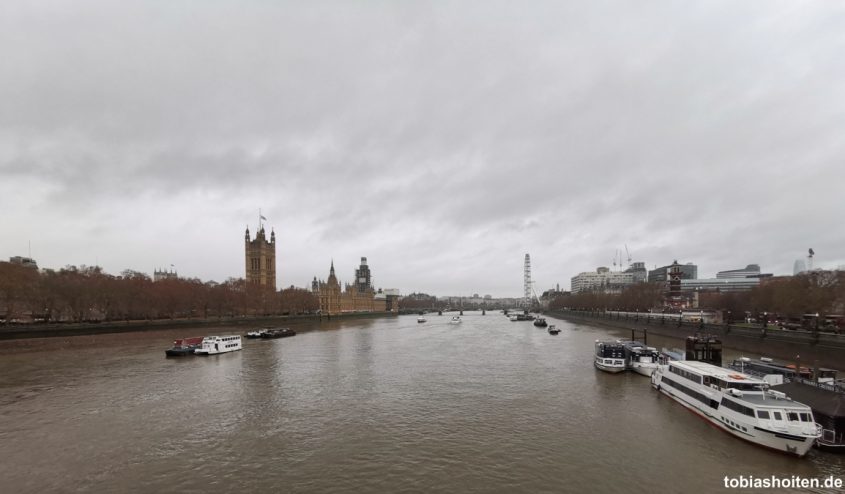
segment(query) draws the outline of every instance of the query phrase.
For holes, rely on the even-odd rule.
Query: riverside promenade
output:
[[[563,310],[550,312],[547,314],[575,323],[597,326],[613,329],[646,331],[651,334],[681,339],[700,333],[714,334],[727,346],[743,352],[748,352],[749,356],[766,356],[793,363],[797,360],[803,365],[814,365],[817,361],[820,366],[843,370],[845,359],[845,335],[797,330],[785,330],[771,327],[765,328],[753,328],[724,324],[705,324],[661,318],[659,314],[635,314],[616,312]]]

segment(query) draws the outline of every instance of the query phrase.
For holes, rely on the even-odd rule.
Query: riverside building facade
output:
[[[259,224],[255,239],[251,239],[248,226],[245,233],[245,266],[246,282],[261,285],[276,290],[276,255],[275,234],[272,228],[269,242],[266,238],[263,225]]]
[[[612,272],[606,267],[598,267],[595,272],[583,272],[571,278],[571,293],[598,292],[610,294],[619,293],[626,287],[634,284],[634,273],[628,272]]]
[[[361,257],[361,264],[355,272],[355,283],[347,284],[342,288],[336,276],[334,266],[332,261],[328,278],[324,281],[316,279],[316,275],[312,282],[312,291],[319,300],[321,313],[325,315],[335,315],[344,313],[365,312],[381,312],[398,309],[397,304],[392,303],[391,296],[381,291],[375,291],[372,286],[371,274],[366,257]]]
[[[663,282],[668,281],[674,276],[680,276],[680,279],[694,279],[698,278],[697,265],[690,263],[681,265],[676,259],[672,264],[654,269],[648,271],[648,282]]]

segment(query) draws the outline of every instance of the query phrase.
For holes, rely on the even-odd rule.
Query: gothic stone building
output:
[[[245,233],[245,263],[246,281],[249,283],[254,283],[267,286],[276,291],[276,266],[275,233],[271,230],[270,241],[266,240],[264,227],[260,224],[255,240],[251,240],[248,226]]]
[[[316,276],[312,282],[312,292],[319,298],[321,313],[327,315],[354,312],[383,312],[387,310],[387,302],[386,297],[381,291],[375,292],[371,284],[371,276],[366,258],[362,257],[360,266],[355,273],[355,281],[352,285],[346,284],[343,290],[335,274],[335,271],[332,260],[329,276],[326,281],[318,281]]]

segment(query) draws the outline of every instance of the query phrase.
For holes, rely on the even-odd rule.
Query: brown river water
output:
[[[724,476],[823,478],[830,475],[845,478],[845,457],[814,450],[803,460],[762,449],[720,431],[650,387],[649,379],[632,373],[610,375],[592,367],[594,340],[626,335],[599,328],[548,319],[564,331],[555,337],[527,322],[511,322],[499,313],[467,313],[460,325],[448,324],[449,316],[428,315],[428,323],[417,324],[416,316],[299,323],[296,337],[276,340],[244,340],[244,351],[208,357],[165,358],[164,351],[176,337],[203,335],[169,331],[0,342],[0,493],[68,492],[451,492],[603,492],[725,492]],[[679,340],[648,338],[652,346],[679,346]]]

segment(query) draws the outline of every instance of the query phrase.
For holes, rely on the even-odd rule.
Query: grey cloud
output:
[[[336,256],[350,273],[359,256],[368,255],[377,279],[404,290],[520,295],[522,255],[532,252],[538,284],[567,286],[570,276],[606,263],[626,243],[648,266],[680,260],[697,262],[703,274],[756,261],[766,270],[786,273],[811,244],[830,265],[845,264],[836,223],[841,212],[841,130],[845,124],[842,6],[827,2],[713,2],[629,4],[611,1],[582,3],[536,2],[519,6],[508,2],[387,4],[232,2],[206,4],[77,2],[73,5],[6,1],[0,29],[0,207],[24,201],[31,207],[2,220],[2,228],[35,240],[43,265],[82,264],[95,234],[108,272],[175,259],[190,275],[219,280],[240,275],[243,224],[253,225],[260,206],[285,243],[280,285],[304,285],[313,275],[325,276],[330,257]],[[0,256],[19,255],[21,238],[0,238]],[[180,245],[208,244],[200,259]],[[58,225],[51,234],[33,226],[45,224]],[[14,184],[26,184],[31,193],[23,195]]]

